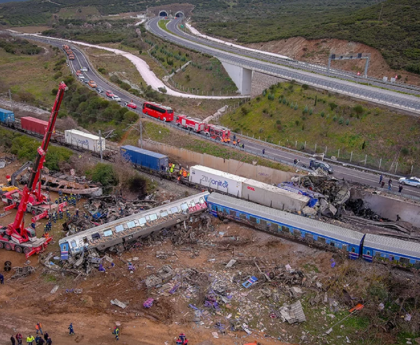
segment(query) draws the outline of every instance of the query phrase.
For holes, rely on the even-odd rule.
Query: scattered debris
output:
[[[124,309],[127,307],[127,304],[126,304],[122,302],[117,299],[112,300],[110,301],[112,305],[116,305],[121,308]]]

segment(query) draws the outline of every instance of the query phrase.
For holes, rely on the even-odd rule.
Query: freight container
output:
[[[168,157],[162,154],[151,151],[146,150],[141,148],[129,145],[125,145],[120,148],[120,154],[134,164],[139,166],[157,171],[165,170],[168,166]]]
[[[36,118],[30,117],[22,117],[21,120],[21,125],[22,129],[26,130],[26,131],[43,135],[46,133],[48,126],[48,122]]]
[[[86,133],[76,130],[65,130],[65,139],[66,143],[89,150],[95,152],[100,152],[101,147],[100,146],[100,140],[99,136],[91,135],[93,134]],[[102,150],[105,150],[105,138],[101,138],[102,140]]]
[[[0,122],[3,123],[14,123],[15,119],[15,117],[13,111],[8,110],[0,108]]]
[[[241,198],[242,196],[242,184],[246,179],[242,177],[210,168],[197,165],[199,166],[191,166],[190,171],[189,181],[212,189],[214,190],[223,192]]]
[[[290,212],[300,212],[308,203],[310,199],[309,197],[291,192],[262,182],[250,179],[246,179],[242,184],[242,198],[247,200],[253,202],[273,208]]]

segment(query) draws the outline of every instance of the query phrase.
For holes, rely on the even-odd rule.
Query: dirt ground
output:
[[[371,54],[368,72],[368,75],[374,77],[382,79],[385,76],[389,78],[399,75],[402,77],[400,81],[415,85],[420,85],[420,77],[416,75],[403,70],[394,70],[390,68],[378,50],[360,43],[336,39],[328,39],[308,40],[302,37],[295,37],[287,39],[260,43],[248,44],[247,46],[255,49],[259,49],[287,56],[294,59],[327,66],[328,64],[328,58],[331,53],[335,53],[337,55],[362,53]],[[363,74],[366,60],[361,60],[333,61],[331,65],[332,68],[341,69]]]

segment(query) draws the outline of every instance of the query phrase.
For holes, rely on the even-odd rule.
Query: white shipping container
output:
[[[65,139],[66,143],[79,147],[92,151],[96,152],[100,152],[100,145],[99,136],[97,136],[76,130],[65,130]],[[105,150],[105,138],[102,138],[102,150]]]
[[[277,187],[258,181],[250,179],[246,179],[242,184],[242,198],[246,200],[277,209],[292,212],[299,212],[307,205],[310,199],[309,197],[287,191]]]
[[[242,190],[242,182],[246,180],[245,178],[213,169],[206,167],[197,165],[190,168],[190,172],[189,181],[215,190],[227,193],[236,197],[242,198],[241,192]]]

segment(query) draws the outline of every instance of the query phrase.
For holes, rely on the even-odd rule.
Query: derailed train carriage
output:
[[[370,234],[365,234],[352,230],[271,208],[217,193],[212,193],[207,199],[208,210],[212,215],[231,219],[267,232],[280,235],[316,245],[321,247],[345,251],[350,259],[363,259],[370,262],[374,260],[389,260],[406,266],[411,265],[420,267],[420,243],[404,241],[390,237]]]
[[[125,243],[133,241],[139,238],[146,237],[166,227],[170,227],[187,219],[192,215],[200,213],[207,210],[206,199],[209,194],[208,192],[204,192],[185,198],[139,213],[105,224],[86,230],[64,238],[59,241],[62,260],[68,260],[69,256],[73,256],[86,250],[95,249],[102,251],[112,247],[123,250]]]

